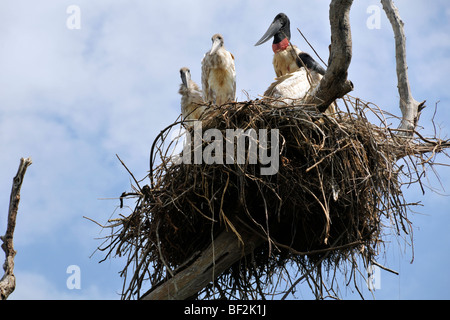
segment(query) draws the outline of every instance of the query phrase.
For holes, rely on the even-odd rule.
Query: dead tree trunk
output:
[[[197,259],[183,270],[179,272],[161,285],[151,290],[142,297],[143,300],[184,300],[194,295],[215,279],[219,275],[240,259],[249,254],[263,242],[262,238],[258,235],[244,231],[239,231],[240,240],[235,233],[230,231],[224,231],[215,239],[207,249],[203,251]]]
[[[396,69],[398,81],[398,90],[400,98],[400,103],[399,103],[402,114],[402,119],[399,127],[401,136],[412,137],[414,131],[416,127],[421,111],[424,107],[425,101],[420,103],[414,99],[412,95],[408,78],[408,68],[406,58],[406,37],[404,31],[404,24],[399,15],[399,13],[392,0],[381,0],[384,10],[392,26],[395,38]]]
[[[20,165],[17,173],[13,180],[12,191],[11,191],[9,211],[8,214],[7,227],[5,235],[0,237],[3,243],[1,246],[5,253],[4,274],[0,281],[0,300],[6,300],[11,293],[15,290],[15,285],[16,285],[14,273],[14,259],[16,252],[13,245],[13,236],[15,228],[19,202],[20,200],[20,192],[24,176],[28,166],[32,164],[31,158],[22,158],[20,161]]]
[[[353,0],[333,0],[330,4],[329,16],[331,29],[331,39],[329,63],[325,74],[316,88],[306,102],[308,104],[316,104],[319,111],[324,112],[332,102],[341,97],[353,90],[353,83],[347,79],[349,68],[352,56],[352,42],[350,20],[350,10]]]

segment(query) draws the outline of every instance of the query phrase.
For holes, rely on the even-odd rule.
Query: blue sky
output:
[[[312,52],[297,31],[298,26],[326,62],[330,37],[328,10],[329,0],[277,2],[265,0],[197,1],[53,1],[7,0],[2,2],[0,13],[0,147],[2,151],[0,171],[0,233],[4,234],[11,184],[21,157],[32,157],[33,163],[25,175],[15,235],[17,288],[10,299],[118,299],[123,282],[118,273],[122,268],[124,259],[112,259],[99,264],[104,254],[94,252],[101,241],[95,239],[109,234],[82,216],[103,222],[119,213],[117,196],[130,189],[130,178],[115,156],[119,155],[136,177],[143,178],[147,174],[149,150],[156,135],[180,115],[178,88],[180,67],[190,66],[193,79],[199,83],[201,59],[210,46],[210,38],[215,33],[222,33],[227,47],[236,57],[237,87],[238,100],[246,100],[244,89],[252,99],[263,93],[274,77],[270,44],[254,47],[277,13],[284,12],[291,18],[292,42],[305,51]],[[416,186],[404,190],[407,201],[423,203],[409,216],[414,225],[414,263],[410,247],[391,242],[380,261],[401,274],[397,276],[381,271],[381,288],[375,291],[376,299],[450,299],[450,276],[447,271],[450,260],[450,228],[449,167],[436,167],[440,180],[436,179],[431,170],[427,176],[425,194]],[[405,25],[410,82],[415,100],[428,100],[420,122],[422,133],[433,134],[431,121],[437,104],[436,124],[440,138],[448,138],[450,130],[450,92],[444,79],[450,72],[450,8],[448,1],[396,0]],[[382,10],[379,28],[368,29],[369,5],[382,6],[378,1],[355,1],[351,11],[353,55],[348,77],[356,84],[352,95],[374,103],[384,110],[399,115],[392,29]],[[81,289],[68,290],[66,269],[71,265],[78,265],[81,271]],[[80,29],[67,29],[66,22],[70,15],[66,11],[71,4],[80,7]],[[296,298],[311,298],[308,287],[300,287]],[[359,298],[342,284],[342,298]],[[438,161],[449,163],[445,157],[438,157]],[[123,208],[123,214],[130,213],[130,208]]]

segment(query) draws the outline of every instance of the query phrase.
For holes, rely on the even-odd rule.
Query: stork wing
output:
[[[230,51],[230,53],[232,60],[233,79],[233,100],[236,99],[236,79],[235,64],[235,60],[234,56]]]
[[[322,76],[325,75],[325,69],[316,62],[309,54],[305,52],[298,53],[298,57],[301,61],[297,61],[297,65],[298,65],[300,69],[303,65],[302,62],[303,62],[306,67],[310,70],[314,71],[322,75]]]
[[[203,95],[203,99],[207,102],[207,101],[211,101],[210,96],[210,90],[208,81],[209,75],[211,69],[210,64],[210,56],[207,52],[202,60],[202,71],[201,78]]]

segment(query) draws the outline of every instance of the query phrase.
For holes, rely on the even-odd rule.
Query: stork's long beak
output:
[[[220,48],[221,44],[221,43],[220,39],[216,38],[217,39],[214,39],[210,52],[211,56],[212,55]]]
[[[181,71],[180,69],[180,74],[182,82],[184,85],[184,86],[188,87],[188,82],[190,78],[189,71],[182,69]]]
[[[266,32],[262,37],[255,45],[256,46],[260,45],[266,42],[270,39],[282,28],[282,24],[280,20],[274,20]]]

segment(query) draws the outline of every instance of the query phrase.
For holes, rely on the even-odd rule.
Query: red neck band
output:
[[[289,45],[289,40],[286,38],[284,38],[281,42],[274,44],[272,44],[272,48],[274,53],[276,53],[285,50]]]

